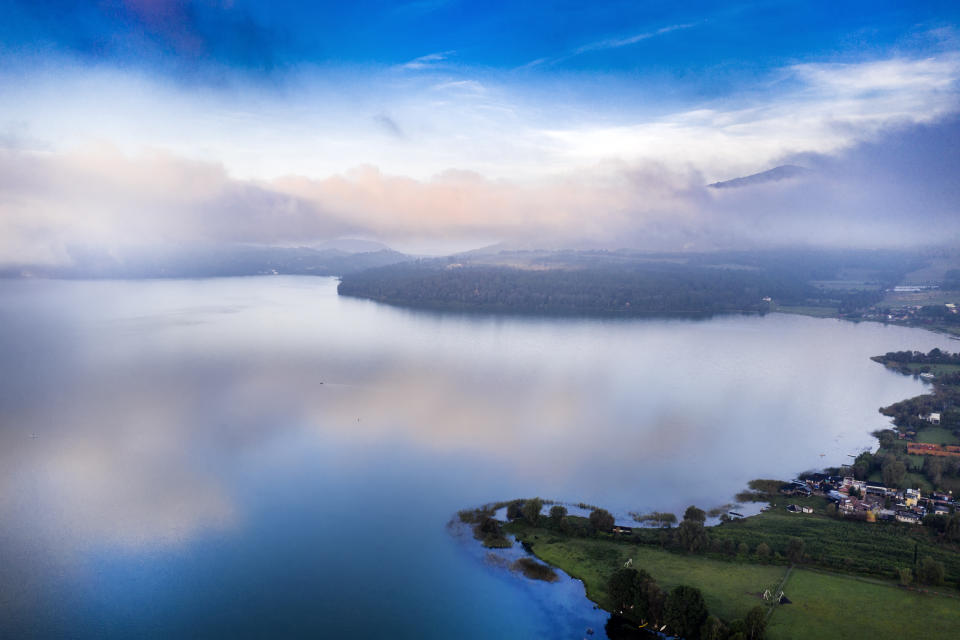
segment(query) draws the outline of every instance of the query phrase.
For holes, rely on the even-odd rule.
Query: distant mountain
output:
[[[707,186],[717,189],[739,188],[800,177],[813,173],[813,171],[804,167],[793,165],[781,165],[766,171],[725,181],[716,182]]]
[[[387,266],[410,261],[410,256],[388,249],[363,252],[349,252],[333,249],[295,248],[263,246],[216,246],[212,247],[147,248],[119,253],[78,247],[71,250],[71,264],[55,266],[35,265],[9,265],[0,270],[1,277],[40,277],[82,279],[114,278],[119,279],[245,276],[252,275],[311,275],[340,276],[370,268]]]
[[[386,245],[380,242],[369,240],[350,238],[340,238],[324,242],[315,247],[320,250],[333,250],[351,254],[358,253],[368,253],[382,251],[391,251],[392,249]]]

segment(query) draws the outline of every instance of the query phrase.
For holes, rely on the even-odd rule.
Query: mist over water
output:
[[[794,316],[724,317],[703,321],[504,318],[412,312],[337,296],[332,278],[277,277],[119,282],[0,281],[0,637],[324,636],[375,637],[575,638],[602,621],[571,584],[536,584],[485,563],[472,542],[450,534],[445,525],[460,507],[531,495],[600,504],[625,519],[627,512],[723,505],[753,477],[787,477],[808,468],[841,464],[873,442],[868,432],[888,424],[876,408],[923,391],[923,384],[873,364],[868,357],[891,350],[953,348],[948,338],[919,330]]]

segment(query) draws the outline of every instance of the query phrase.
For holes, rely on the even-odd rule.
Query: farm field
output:
[[[848,640],[922,637],[926,639],[955,638],[960,624],[960,599],[944,596],[912,592],[893,585],[859,579],[853,577],[796,569],[791,574],[785,586],[784,593],[793,603],[777,607],[769,621],[768,637],[774,640],[796,640],[812,638],[832,638]]]
[[[752,608],[762,602],[761,595],[765,589],[773,589],[779,584],[786,572],[786,566],[765,565],[729,562],[673,553],[654,548],[622,544],[617,542],[591,539],[556,538],[552,533],[544,530],[534,542],[534,553],[541,559],[564,570],[573,577],[584,580],[589,598],[603,605],[607,604],[606,581],[610,574],[632,557],[634,567],[646,570],[666,590],[682,584],[697,586],[702,590],[709,609],[712,613],[726,619],[742,618]]]
[[[960,439],[955,436],[951,430],[941,427],[930,427],[920,430],[917,434],[915,440],[920,443],[941,444],[956,444],[960,443]]]
[[[768,565],[739,561],[724,561],[698,555],[689,555],[607,539],[559,537],[554,531],[525,527],[514,527],[538,558],[583,581],[589,598],[609,610],[605,580],[631,558],[634,567],[648,572],[665,591],[682,584],[700,588],[711,613],[728,621],[743,617],[750,609],[763,602],[761,595],[765,589],[774,590],[787,575],[784,592],[792,603],[776,607],[770,619],[767,637],[771,640],[822,638],[889,640],[916,637],[920,628],[925,639],[954,638],[960,625],[960,595],[947,587],[938,588],[936,593],[924,593],[901,588],[892,581],[796,568],[788,576],[785,564]]]

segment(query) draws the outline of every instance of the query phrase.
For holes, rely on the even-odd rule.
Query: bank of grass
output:
[[[611,608],[606,589],[606,583],[610,575],[632,557],[634,567],[644,569],[666,590],[682,584],[700,587],[711,613],[730,620],[744,617],[750,609],[762,602],[761,595],[765,589],[773,589],[784,576],[787,567],[719,561],[708,558],[673,553],[650,547],[624,544],[609,540],[559,537],[552,531],[515,526],[514,530],[527,543],[538,558],[583,581],[589,598],[607,610]]]
[[[960,624],[960,599],[908,591],[892,584],[861,580],[853,577],[796,569],[791,573],[784,590],[792,604],[778,606],[768,623],[768,637],[772,640],[806,640],[810,638],[841,638],[853,640],[884,640],[888,638],[901,638],[949,639],[956,638]]]
[[[512,565],[512,569],[523,573],[527,578],[549,582],[553,582],[558,581],[559,577],[555,570],[551,566],[540,563],[528,557],[517,559]]]

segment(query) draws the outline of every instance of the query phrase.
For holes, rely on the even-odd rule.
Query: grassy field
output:
[[[649,547],[623,544],[607,540],[568,538],[559,538],[552,532],[544,530],[529,530],[524,539],[532,542],[534,553],[542,560],[560,568],[585,583],[588,597],[608,608],[606,582],[610,574],[632,557],[634,567],[644,569],[654,577],[663,589],[668,589],[683,584],[696,586],[702,590],[710,611],[722,618],[729,619],[741,618],[753,607],[762,602],[760,595],[767,588],[773,589],[782,580],[787,567],[729,562],[700,557],[672,553]]]
[[[942,444],[959,444],[960,440],[953,434],[951,430],[941,427],[929,427],[917,432],[916,441],[921,443]]]
[[[960,554],[956,548],[936,543],[923,527],[897,523],[866,523],[834,518],[817,514],[792,514],[783,509],[786,500],[777,500],[779,506],[759,515],[727,523],[710,529],[710,538],[721,540],[729,539],[738,544],[743,542],[753,550],[761,542],[766,542],[774,551],[783,554],[791,537],[804,539],[808,561],[823,567],[892,579],[896,568],[912,566],[915,544],[920,558],[928,556],[944,563],[948,576],[960,576]],[[814,502],[823,498],[809,498]]]
[[[920,292],[890,292],[884,295],[882,305],[895,307],[904,306],[941,305],[948,303],[956,303],[960,302],[960,292],[954,291],[929,290]]]
[[[881,640],[919,637],[932,639],[955,638],[960,627],[960,599],[946,595],[924,594],[900,589],[893,582],[794,568],[783,590],[793,604],[779,606],[771,617],[767,637],[771,640],[826,638]],[[520,534],[540,559],[583,581],[589,598],[607,609],[606,579],[632,557],[634,567],[646,570],[665,590],[681,584],[693,586],[701,590],[711,613],[727,620],[742,618],[752,607],[763,603],[760,594],[766,589],[774,589],[786,575],[786,566],[753,564],[739,561],[725,561],[694,555],[687,555],[605,539],[567,538],[548,530],[508,524],[508,529]],[[943,593],[957,595],[945,587]]]
[[[880,640],[887,638],[923,638],[927,639],[956,638],[960,629],[960,600],[944,596],[938,596],[907,591],[892,584],[882,584],[834,574],[826,574],[804,570],[793,570],[784,589],[785,594],[793,604],[779,606],[770,619],[767,636],[773,640],[820,638]]]
[[[916,372],[928,371],[936,375],[948,374],[960,371],[960,365],[948,364],[932,364],[906,363],[899,366],[904,366],[911,371]]]
[[[882,287],[877,281],[866,281],[855,279],[843,279],[841,280],[815,280],[810,282],[810,284],[820,289],[828,291],[841,291],[845,292],[852,291],[879,291]]]

